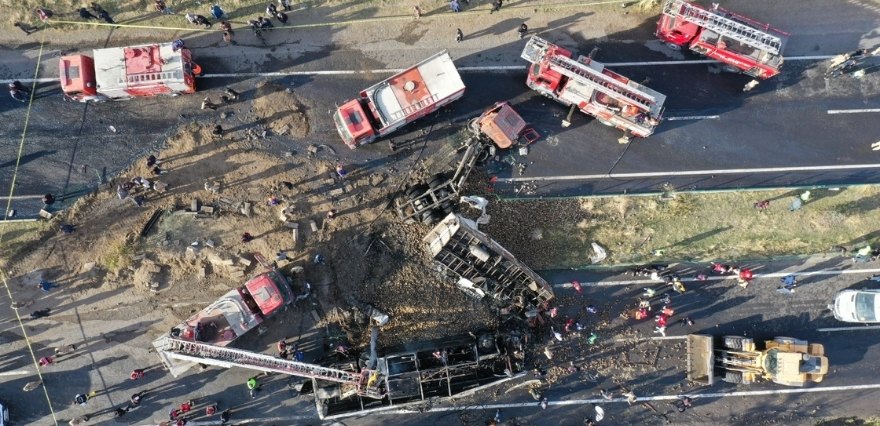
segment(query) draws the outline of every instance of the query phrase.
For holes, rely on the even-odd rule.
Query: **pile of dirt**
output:
[[[278,84],[269,82],[261,82],[257,87],[255,100],[253,102],[253,111],[258,120],[275,134],[289,136],[295,138],[303,138],[309,134],[310,127],[305,108],[290,88],[286,88]]]
[[[351,170],[344,180],[334,174],[334,162],[300,154],[282,158],[253,149],[254,139],[212,136],[210,125],[193,123],[182,126],[157,154],[163,174],[154,176],[144,160],[139,160],[93,194],[80,200],[57,220],[77,225],[74,234],[55,234],[17,265],[18,285],[34,284],[22,272],[39,270],[50,280],[63,280],[96,259],[103,279],[70,281],[73,300],[88,298],[93,309],[127,306],[106,312],[106,317],[130,318],[145,311],[163,314],[164,320],[151,325],[148,333],[160,334],[224,293],[264,270],[254,254],[276,259],[283,271],[302,268],[302,276],[314,286],[313,291],[322,313],[351,309],[352,305],[367,303],[390,315],[391,321],[381,329],[381,346],[394,346],[424,340],[431,340],[493,327],[496,318],[482,302],[471,299],[439,274],[424,254],[420,241],[430,228],[419,225],[404,225],[386,211],[389,193],[397,189],[405,174]],[[276,85],[267,84],[260,87],[253,107],[269,125],[290,126],[291,133],[305,136],[309,126],[295,97]],[[137,177],[149,180],[157,190],[134,186],[125,200],[117,197],[117,188]],[[350,328],[350,337],[355,346],[366,346],[368,338],[366,323]],[[332,221],[326,217],[331,209],[338,213]],[[243,242],[245,231],[254,238]],[[136,196],[144,204],[140,207],[133,201]],[[404,170],[415,165],[397,165]]]

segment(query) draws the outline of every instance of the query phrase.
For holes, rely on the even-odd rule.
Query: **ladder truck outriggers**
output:
[[[687,45],[690,50],[720,62],[731,68],[755,78],[747,84],[744,90],[749,90],[757,85],[758,81],[772,77],[779,73],[783,62],[782,54],[789,34],[748,18],[720,8],[717,3],[708,9],[684,0],[665,0],[655,35],[675,49]]]
[[[531,63],[526,83],[530,88],[571,108],[563,124],[564,128],[568,126],[575,107],[604,124],[624,131],[624,135],[617,140],[621,143],[629,143],[632,137],[647,137],[654,133],[662,118],[666,96],[632,80],[608,69],[603,64],[592,59],[592,54],[574,59],[572,52],[534,35],[526,45],[520,57]]]

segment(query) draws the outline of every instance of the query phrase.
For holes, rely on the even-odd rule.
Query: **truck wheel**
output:
[[[431,226],[440,221],[443,217],[440,217],[440,213],[435,210],[427,210],[421,214],[422,223],[426,225]]]
[[[743,344],[745,338],[741,336],[724,336],[723,341],[724,339],[724,348],[734,350],[742,350],[744,345]]]
[[[430,181],[429,182],[429,187],[433,189],[434,189],[441,186],[447,181],[446,177],[444,173],[438,173],[434,175],[433,175]]]
[[[743,376],[742,372],[738,371],[726,371],[724,376],[722,380],[728,383],[739,384],[743,384]]]
[[[425,193],[428,188],[423,185],[415,185],[411,187],[410,187],[408,191],[407,192],[407,198],[411,200],[412,200]]]

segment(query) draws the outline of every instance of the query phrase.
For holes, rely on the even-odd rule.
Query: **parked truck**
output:
[[[563,122],[563,126],[569,126],[571,115],[575,108],[579,109],[584,113],[594,117],[601,123],[624,131],[624,135],[617,140],[621,143],[629,143],[632,137],[647,137],[654,133],[662,118],[666,96],[608,69],[603,64],[592,59],[591,55],[574,58],[572,52],[533,35],[522,52],[521,57],[532,64],[529,69],[526,84],[532,89],[571,108],[568,117]]]
[[[66,55],[61,58],[59,68],[62,91],[66,100],[84,102],[164,95],[190,94],[196,91],[195,77],[201,71],[199,66],[193,62],[191,51],[184,47],[175,50],[170,42],[137,46],[94,49],[92,56],[82,55]]]
[[[716,2],[710,9],[684,0],[665,0],[655,35],[673,48],[687,47],[694,52],[718,61],[738,71],[758,79],[767,79],[778,74],[784,61],[783,51],[789,34],[748,18],[720,8]],[[745,86],[747,90],[757,85],[757,79]]]
[[[228,346],[239,337],[258,326],[266,319],[271,317],[293,302],[294,298],[292,289],[287,279],[279,271],[273,270],[259,275],[249,280],[242,286],[229,291],[218,299],[171,330],[170,336],[183,341],[200,342],[220,347]],[[190,364],[174,364],[163,358],[167,368],[189,368]],[[159,339],[153,345],[159,344]],[[172,370],[176,376],[176,370]]]
[[[349,148],[353,149],[385,136],[418,119],[458,99],[464,94],[465,86],[450,56],[446,51],[442,51],[407,69],[379,83],[361,91],[358,98],[347,101],[337,108],[334,119],[337,130],[343,141]]]
[[[749,384],[761,381],[769,381],[788,386],[802,386],[810,382],[821,382],[828,371],[828,359],[824,355],[823,345],[787,337],[776,337],[772,340],[756,342],[752,339],[739,336],[724,336],[720,343],[710,335],[692,334],[687,336],[687,379],[700,384],[712,385],[715,381],[716,373],[723,373],[722,381],[739,384]]]
[[[478,299],[489,299],[495,308],[528,316],[548,305],[555,298],[552,288],[546,281],[495,241],[479,230],[475,222],[460,215],[449,214],[423,238],[423,244],[429,257],[455,280],[459,288]]]

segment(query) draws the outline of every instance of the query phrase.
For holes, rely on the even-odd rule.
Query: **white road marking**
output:
[[[847,331],[859,330],[872,329],[870,330],[876,329],[880,329],[880,326],[852,326],[848,327],[824,328],[820,328],[816,331],[823,332]]]
[[[507,182],[563,181],[639,178],[686,176],[718,175],[731,174],[778,173],[813,171],[826,171],[872,169],[880,169],[880,164],[855,164],[851,165],[798,166],[788,167],[752,168],[701,170],[655,172],[620,173],[585,175],[569,175],[501,178],[497,179],[498,182]]]
[[[856,274],[873,274],[880,273],[880,268],[875,269],[857,269],[835,270],[801,271],[794,272],[758,273],[754,274],[754,279],[765,278],[779,278],[790,275],[794,275],[799,277],[814,276],[825,276]],[[663,283],[663,280],[640,279],[642,280],[623,280],[611,281],[589,282],[579,282],[580,287],[604,287],[634,285],[647,285],[659,283]],[[707,281],[717,281],[729,279],[736,279],[735,275],[716,276],[707,276]],[[558,288],[572,288],[571,280],[569,282],[554,284],[553,287]],[[686,282],[700,282],[695,278],[682,278],[681,281]]]
[[[706,393],[694,393],[640,397],[635,398],[637,402],[663,401],[678,400],[680,396],[686,395],[692,399],[700,399],[734,397],[759,396],[787,394],[798,394],[832,392],[867,390],[875,390],[880,389],[880,384],[868,384],[864,385],[835,386],[807,388],[792,388],[746,391]],[[540,402],[526,402],[524,403],[490,404],[482,405],[432,407],[424,412],[439,412],[473,410],[486,410],[512,408],[540,408]],[[609,400],[596,398],[594,399],[548,401],[548,406],[563,406],[612,403],[627,403],[626,398],[616,398]],[[375,411],[374,414],[418,414],[425,415],[421,412],[395,409],[384,411]],[[351,417],[359,414],[352,413]]]
[[[402,71],[405,69],[377,69],[375,70],[320,70],[308,71],[260,72],[227,73],[207,74],[199,78],[223,78],[246,77],[272,77],[295,76],[326,75],[336,75],[379,74],[389,74]],[[606,66],[616,67],[637,66],[655,66],[678,65],[705,64],[718,62],[713,60],[685,60],[683,61],[654,61],[605,63]],[[521,71],[527,69],[528,65],[499,65],[497,66],[468,66],[458,67],[458,71]],[[35,81],[39,83],[47,83],[58,82],[59,78],[28,78],[10,79],[0,79],[1,84],[7,84],[16,80],[25,83],[31,83]],[[821,55],[817,56],[805,56],[785,57],[786,61],[811,60],[822,60],[832,58],[837,55]]]
[[[681,336],[663,336],[647,337],[643,337],[628,339],[614,339],[613,342],[618,343],[629,343],[636,342],[654,340],[652,341],[673,340],[684,340],[688,337],[683,335]]]
[[[0,372],[0,376],[25,375],[32,374],[32,372],[28,370],[19,370],[17,371]]]
[[[874,108],[872,109],[860,109],[838,110],[828,110],[827,113],[830,114],[846,114],[869,113],[873,113],[880,112],[880,108]]]
[[[675,121],[694,120],[717,119],[721,116],[717,115],[705,115],[703,116],[693,116],[671,117],[665,117],[664,120],[669,121]]]

